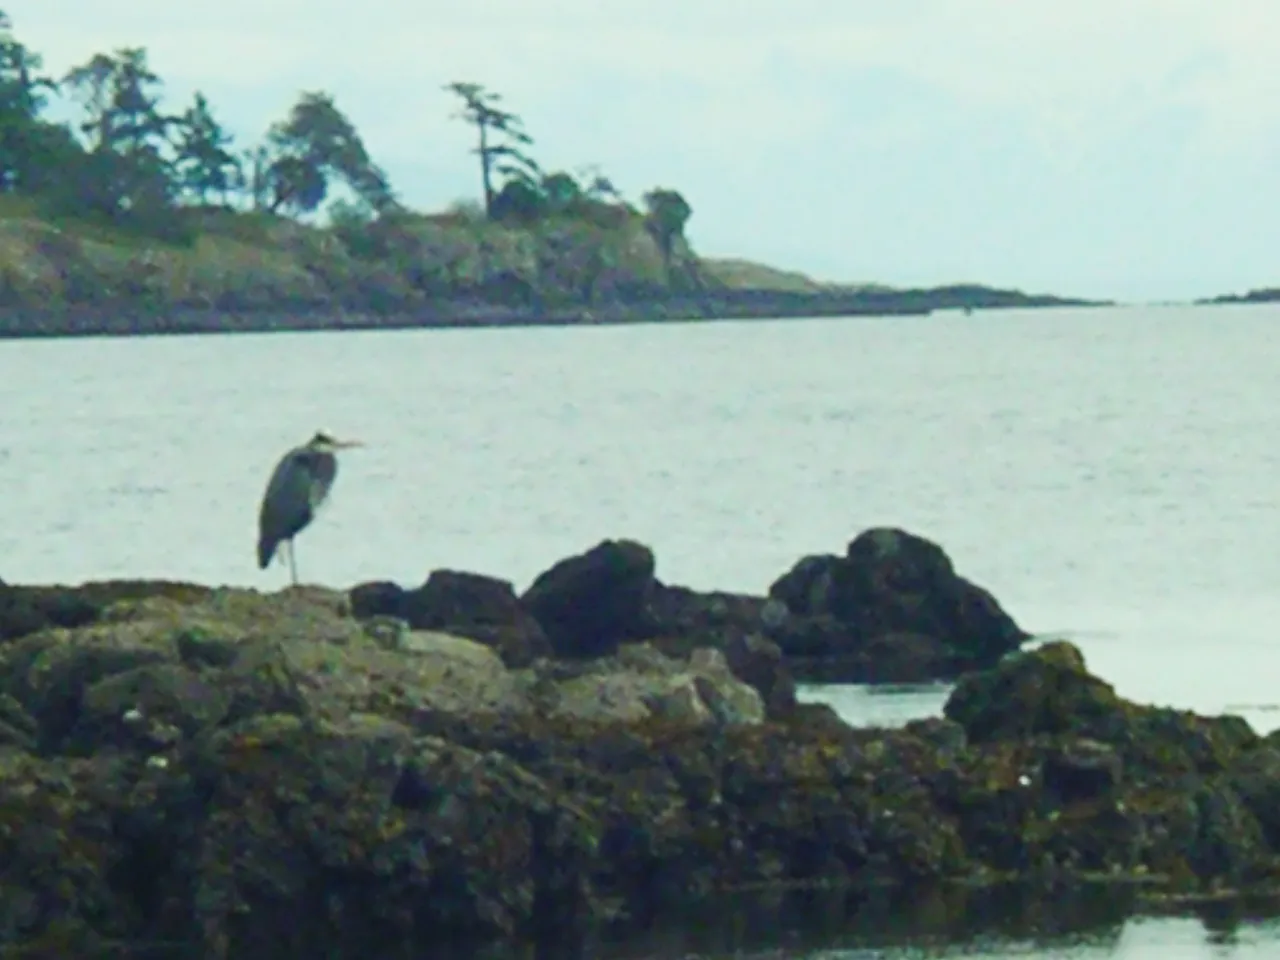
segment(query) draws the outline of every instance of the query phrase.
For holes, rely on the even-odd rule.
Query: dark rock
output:
[[[6,691],[24,707],[39,725],[41,750],[58,750],[79,721],[85,690],[108,676],[168,660],[167,652],[140,644],[104,641],[71,643],[43,640],[39,635],[18,642],[5,663],[10,672],[6,678]]]
[[[551,646],[540,624],[522,605],[509,581],[480,574],[436,569],[418,589],[406,591],[394,583],[376,582],[361,584],[350,591],[353,614],[362,619],[393,617],[405,621],[412,629],[443,632],[475,640],[495,649],[509,667],[518,668],[528,666],[539,657],[550,655]]]
[[[1121,784],[1123,763],[1116,750],[1109,745],[1086,739],[1077,739],[1066,743],[1050,752],[1043,762],[1041,772],[1041,786],[1052,794],[1059,804],[1065,806],[1083,801],[1113,798]]]
[[[1244,752],[1229,768],[1228,782],[1250,812],[1259,820],[1267,845],[1280,850],[1280,735],[1272,734],[1256,749]]]
[[[696,649],[708,648],[722,650],[734,675],[756,689],[763,699],[770,716],[780,717],[795,706],[795,682],[779,647],[761,632],[765,624],[764,609],[768,601],[761,597],[720,592],[703,593],[656,582],[648,605],[653,622],[654,645],[669,656],[686,658]]]
[[[1158,771],[1192,777],[1217,775],[1233,766],[1237,760],[1262,742],[1244,718],[1231,715],[1205,717],[1192,712],[1156,707],[1137,707],[1129,703],[1126,713],[1127,723],[1118,728],[1115,723],[1095,726],[1096,733],[1086,730],[1086,734],[1110,742],[1122,751],[1127,770],[1140,769],[1148,777]]]
[[[75,587],[40,587],[0,584],[0,641],[17,639],[39,631],[57,627],[72,629],[95,622],[106,608],[116,603],[154,597],[163,597],[189,603],[210,594],[209,588],[192,584],[157,581],[106,581]]]
[[[551,654],[551,646],[539,622],[522,606],[509,581],[478,574],[437,569],[421,587],[404,595],[403,615],[413,628],[443,631],[476,640],[494,648],[508,666],[516,668],[527,666],[537,658]]]
[[[942,757],[959,758],[967,746],[967,737],[963,727],[956,723],[944,718],[931,717],[909,722],[904,727],[904,731],[924,740],[937,749]]]
[[[38,742],[38,724],[16,699],[6,694],[0,694],[0,750],[7,748],[16,748],[28,751],[36,751]]]
[[[74,628],[94,621],[100,608],[83,595],[65,591],[4,585],[0,587],[0,639],[11,640],[52,627]]]
[[[391,801],[394,805],[412,810],[426,809],[439,799],[439,794],[428,773],[419,768],[416,764],[411,763],[404,766],[392,792]]]
[[[1273,866],[1274,858],[1266,846],[1264,834],[1259,821],[1234,789],[1221,779],[1200,782],[1192,794],[1189,810],[1194,812],[1176,836],[1191,873],[1198,876],[1214,877],[1218,883],[1234,885],[1248,879],[1250,874],[1258,877]]]
[[[876,636],[854,647],[847,644],[848,628],[829,617],[814,617],[806,620],[794,621],[780,632],[792,652],[786,659],[794,672],[810,683],[859,683],[863,684],[922,683],[953,677],[960,672],[959,659],[952,648],[943,640],[932,636],[908,633],[892,633]],[[798,649],[811,651],[803,654],[794,652]]]
[[[719,592],[699,592],[655,580],[651,551],[630,541],[606,541],[584,554],[564,560],[537,578],[521,600],[546,631],[556,656],[605,656],[623,641],[648,638],[670,656],[684,656],[697,647],[727,648],[757,634],[777,643],[788,671],[780,690],[800,679],[812,682],[904,683],[953,679],[966,671],[992,664],[1027,638],[987,592],[956,575],[949,558],[935,543],[896,529],[872,529],[852,540],[846,556],[820,555],[806,557],[772,586],[768,597]],[[387,612],[404,609],[400,603],[361,604],[360,610]],[[767,697],[769,684],[757,673],[751,681]]]
[[[764,610],[766,598],[718,591],[700,592],[655,581],[649,600],[649,612],[653,620],[653,628],[664,650],[673,655],[687,655],[692,648],[703,646],[725,647],[728,638],[754,634],[761,630],[765,623]]]
[[[900,530],[884,528],[865,531],[849,544],[846,557],[833,586],[832,612],[838,619],[859,623],[868,634],[915,633],[944,639],[971,665],[987,665],[1016,649],[1030,637],[1001,608],[990,593],[957,575],[948,556],[936,543]]]
[[[1105,872],[1138,868],[1172,878],[1212,877],[1214,883],[1238,884],[1265,870],[1274,849],[1267,837],[1270,770],[1263,743],[1240,717],[1201,717],[1189,712],[1136,705],[1119,697],[1110,685],[1089,674],[1080,651],[1070,643],[1058,642],[1007,657],[991,671],[968,675],[959,682],[943,712],[965,728],[973,745],[967,767],[935,782],[945,802],[979,813],[966,816],[965,842],[976,854],[1007,868]]]
[[[784,605],[789,615],[767,629],[791,661],[798,678],[826,682],[910,682],[954,678],[967,670],[990,666],[1029,638],[986,590],[957,575],[948,556],[936,543],[898,529],[877,527],[860,533],[849,545],[845,556],[819,555],[805,557],[770,587],[770,597]]]
[[[239,651],[239,644],[236,640],[210,633],[197,626],[180,629],[174,636],[174,643],[179,657],[185,665],[196,667],[228,667],[235,661]]]
[[[580,866],[599,838],[600,823],[583,811],[563,805],[547,783],[500,754],[478,752],[414,736],[390,723],[363,722],[316,730],[290,717],[263,716],[212,738],[198,759],[211,790],[202,815],[206,849],[237,852],[233,863],[201,858],[186,865],[201,877],[198,923],[191,932],[202,937],[206,950],[214,946],[201,931],[222,931],[230,957],[309,956],[352,957],[404,952],[408,942],[444,944],[514,936],[529,929],[537,906],[568,916],[590,913],[592,883]],[[253,915],[251,926],[235,919],[246,907]]]
[[[623,642],[651,637],[657,628],[648,606],[654,589],[655,558],[648,547],[630,540],[606,540],[584,553],[560,561],[538,576],[520,599],[542,626],[557,657],[588,658],[609,655]]]
[[[790,612],[798,616],[820,616],[833,610],[833,589],[836,575],[844,563],[843,558],[832,554],[804,556],[785,574],[773,583],[769,590],[769,596],[782,602]]]
[[[1073,877],[1139,876],[1150,862],[1152,850],[1163,848],[1163,840],[1152,841],[1150,823],[1140,810],[1114,796],[1066,803],[1051,795],[1037,795],[1037,786],[1021,791],[1032,796],[1034,812],[1026,820],[1029,831],[1010,845],[1033,872],[1050,881],[1061,879],[1070,885]]]
[[[115,835],[116,803],[129,797],[133,786],[118,773],[119,765],[6,753],[0,766],[0,807],[7,823],[21,826],[0,832],[0,944],[15,955],[72,957],[102,955],[102,940],[130,932],[121,910],[141,885],[138,879],[113,872],[126,861]]]
[[[164,749],[217,725],[227,716],[230,697],[226,691],[212,685],[187,667],[175,664],[161,663],[140,667],[114,674],[91,685],[85,691],[75,726],[69,734],[64,749],[68,752],[86,753],[136,740],[142,749]]]
[[[262,714],[304,716],[308,714],[308,699],[298,676],[281,646],[269,641],[259,641],[246,644],[239,650],[236,659],[221,677],[221,686],[226,698],[223,720],[230,725]]]
[[[769,716],[775,718],[785,716],[794,710],[797,704],[795,683],[778,645],[759,634],[739,634],[729,637],[723,648],[727,664],[736,677],[756,689],[760,694]]]
[[[794,709],[782,717],[784,722],[793,728],[832,732],[840,732],[848,730],[850,726],[833,707],[826,703],[816,702],[798,702]]]
[[[963,726],[971,742],[1032,737],[1039,735],[1060,735],[1121,729],[1125,721],[1125,707],[1112,686],[1088,673],[1083,656],[1076,646],[1062,640],[1008,657],[991,670],[961,677],[944,706],[944,715]]]
[[[1255,732],[1239,716],[1202,717],[1190,712],[1151,707],[1137,707],[1119,697],[1112,686],[1089,673],[1080,650],[1069,642],[1057,641],[1007,657],[992,670],[966,675],[957,684],[944,707],[945,716],[963,725],[972,743],[1025,740],[1040,737],[1085,738],[1115,747],[1129,772],[1149,775],[1157,771],[1193,776],[1215,775],[1229,768],[1242,753],[1261,743]]]
[[[353,615],[361,619],[379,616],[395,617],[404,619],[404,611],[406,591],[395,583],[384,581],[362,583],[350,589],[349,596]]]

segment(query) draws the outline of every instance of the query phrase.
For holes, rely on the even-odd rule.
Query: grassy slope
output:
[[[735,258],[704,258],[700,260],[704,274],[730,289],[743,289],[816,294],[837,292],[846,293],[851,291],[884,292],[892,288],[876,284],[849,284],[824,282],[816,280],[801,272],[782,269],[747,260]]]
[[[191,242],[166,243],[75,219],[50,220],[38,216],[31,205],[15,198],[0,198],[0,304],[50,306],[117,301],[244,308],[289,305],[361,305],[371,302],[393,308],[469,296],[537,294],[549,303],[581,302],[594,277],[594,297],[606,300],[621,290],[648,289],[659,293],[668,286],[659,251],[636,217],[608,226],[570,222],[550,223],[534,229],[511,229],[460,217],[412,217],[379,245],[348,244],[330,231],[267,215],[221,211],[190,211]],[[699,269],[712,286],[816,292],[829,288],[801,275],[736,260],[703,260]]]
[[[763,289],[803,293],[822,293],[833,289],[832,285],[817,281],[800,272],[785,270],[747,260],[732,258],[702,258],[701,264],[704,271],[730,289]]]

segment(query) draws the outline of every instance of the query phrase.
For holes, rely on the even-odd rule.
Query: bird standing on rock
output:
[[[318,431],[307,443],[291,450],[282,457],[271,476],[260,508],[257,552],[260,569],[266,569],[282,542],[287,549],[293,585],[298,583],[293,541],[297,534],[309,525],[329,494],[337,473],[337,451],[364,445],[357,441],[341,441]]]

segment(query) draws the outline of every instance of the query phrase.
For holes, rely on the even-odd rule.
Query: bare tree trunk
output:
[[[486,219],[492,219],[492,207],[494,198],[492,186],[491,163],[492,158],[487,139],[488,126],[482,118],[478,123],[479,137],[479,146],[478,151],[481,163],[485,210]]]

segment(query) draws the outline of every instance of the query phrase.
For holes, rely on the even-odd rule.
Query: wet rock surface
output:
[[[1056,890],[1088,881],[1167,895],[1217,896],[1227,889],[1267,890],[1280,880],[1280,739],[1260,737],[1242,720],[1131,704],[1089,671],[1080,650],[1061,641],[1014,653],[960,677],[943,715],[891,730],[851,728],[825,706],[797,703],[784,646],[759,627],[814,613],[765,614],[766,598],[697,595],[661,584],[628,546],[543,580],[541,599],[530,605],[499,581],[439,576],[422,605],[385,585],[363,585],[348,593],[298,587],[275,594],[177,584],[93,584],[79,589],[0,587],[4,637],[0,645],[0,946],[36,955],[99,956],[105,944],[167,944],[209,958],[429,956],[444,944],[566,938],[594,923],[624,917],[634,924],[719,891],[840,885],[855,890],[899,890],[912,899],[951,885]],[[969,609],[924,593],[946,567],[920,581],[870,565],[879,625],[892,631],[944,615],[973,651],[1004,622],[986,602]],[[817,580],[786,598],[827,593],[826,608],[853,615]],[[576,617],[565,596],[585,605],[604,595],[600,610]],[[546,641],[513,653],[512,635]],[[633,630],[638,603],[642,598],[648,631]],[[530,627],[530,607],[557,615]],[[891,581],[901,612],[883,598]]]

